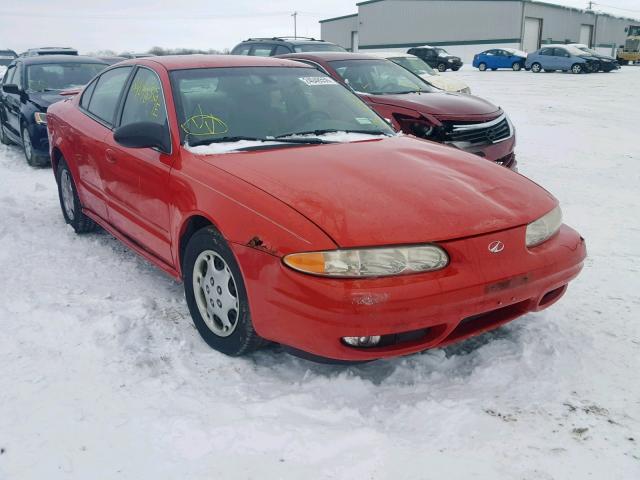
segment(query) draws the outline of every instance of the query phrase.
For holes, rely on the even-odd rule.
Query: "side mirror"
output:
[[[125,147],[132,148],[157,148],[166,154],[171,151],[170,137],[166,127],[157,123],[147,122],[139,122],[123,126],[115,130],[114,135],[114,140],[119,144]]]
[[[6,93],[19,95],[21,92],[20,88],[15,84],[6,84],[2,86],[2,90]]]

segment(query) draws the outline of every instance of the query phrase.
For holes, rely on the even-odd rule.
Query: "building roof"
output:
[[[562,5],[536,0],[496,0],[499,1],[521,2],[525,3],[538,4],[544,6],[561,9],[586,13],[590,13],[613,18],[619,18],[636,22],[640,21],[635,18],[626,17],[609,13],[584,9]],[[351,17],[358,16],[358,13],[339,17],[320,20],[319,24],[343,19]],[[367,0],[356,3],[357,7],[380,2],[391,1],[397,1],[395,0]],[[486,0],[448,0],[451,1],[462,1],[466,2],[471,1],[488,1]],[[416,1],[439,1],[437,0],[413,0]]]

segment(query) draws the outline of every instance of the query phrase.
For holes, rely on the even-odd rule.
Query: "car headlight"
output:
[[[297,271],[321,276],[349,278],[374,277],[411,274],[439,270],[447,266],[449,262],[449,257],[443,249],[435,245],[418,246],[391,248],[378,248],[299,253],[287,255],[283,260],[286,265]]]
[[[526,226],[526,247],[534,247],[541,244],[546,241],[558,232],[562,224],[562,213],[560,207],[556,206],[555,208],[535,221]]]
[[[35,112],[34,117],[36,124],[42,125],[46,125],[47,123],[46,113],[40,112]]]
[[[469,87],[465,87],[467,88],[464,88],[460,90],[459,89],[459,93],[467,94],[471,94],[471,91]]]
[[[450,59],[452,58],[448,59],[449,64],[450,63],[453,63],[454,61],[454,59]]]

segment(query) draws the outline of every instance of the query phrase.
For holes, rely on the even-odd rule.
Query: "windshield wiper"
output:
[[[298,144],[319,144],[332,143],[321,139],[315,138],[291,138],[269,137],[234,136],[227,136],[229,137],[224,137],[213,139],[202,140],[194,142],[189,142],[189,146],[196,147],[194,146],[208,145],[214,143],[232,143],[242,141],[271,142]]]
[[[283,138],[290,137],[294,137],[308,135],[312,135],[319,136],[331,133],[353,133],[373,135],[389,135],[385,132],[380,130],[351,129],[317,129],[315,130],[289,133],[285,134],[275,137],[275,138],[279,140]],[[332,143],[325,140],[324,143]]]

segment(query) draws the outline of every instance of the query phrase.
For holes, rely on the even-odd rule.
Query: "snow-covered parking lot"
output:
[[[481,73],[467,68],[452,74],[468,82],[474,92],[504,107],[518,129],[517,153],[520,171],[552,191],[561,200],[566,220],[587,239],[589,257],[584,270],[560,302],[543,313],[528,315],[496,331],[452,347],[405,358],[350,367],[317,365],[272,348],[247,358],[231,359],[213,351],[202,342],[190,319],[181,286],[132,253],[104,232],[77,237],[63,222],[51,169],[30,169],[18,147],[0,147],[0,479],[218,479],[222,478],[469,479],[640,479],[640,66],[608,74],[577,75],[502,71]]]

